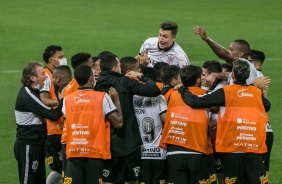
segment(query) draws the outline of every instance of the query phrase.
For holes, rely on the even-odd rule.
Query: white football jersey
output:
[[[242,58],[239,59],[242,60],[243,60],[248,62],[250,69],[250,75],[246,82],[247,85],[253,84],[254,80],[258,77],[257,75],[257,71],[255,67],[254,68],[254,64],[247,60]],[[232,72],[231,72],[228,77],[228,82],[229,84],[233,84],[233,80],[231,76]]]
[[[159,147],[159,144],[163,127],[160,117],[161,114],[166,112],[167,108],[167,103],[165,99],[162,95],[155,97],[146,97],[134,95],[133,102],[135,110],[135,114],[139,125],[139,129],[143,144],[141,147],[141,159],[165,159],[166,151]]]
[[[138,53],[143,53],[147,54],[149,59],[149,64],[147,65],[151,67],[153,66],[157,63],[160,62],[165,62],[169,64],[170,65],[176,65],[180,67],[181,68],[190,64],[188,56],[186,54],[180,46],[175,42],[174,41],[174,45],[168,50],[167,51],[163,50],[159,50],[158,45],[158,37],[154,37],[152,38],[148,38],[143,44],[140,49],[140,52]]]

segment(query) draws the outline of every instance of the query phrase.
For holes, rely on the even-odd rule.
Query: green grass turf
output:
[[[272,79],[268,95],[273,107],[269,113],[269,118],[275,133],[275,140],[271,157],[270,180],[272,184],[282,184],[281,131],[282,126],[280,122],[281,100],[281,56],[280,47],[282,40],[282,14],[281,10],[282,2],[278,0],[269,1],[265,0],[209,1],[189,1],[185,0],[171,1],[161,1],[99,0],[93,1],[87,0],[77,1],[73,0],[63,1],[56,1],[15,0],[1,2],[0,11],[0,60],[1,64],[0,75],[0,92],[1,96],[0,109],[0,149],[0,184],[11,184],[18,183],[17,168],[13,153],[16,127],[14,115],[14,109],[15,99],[20,86],[21,71],[28,62],[33,60],[42,61],[42,54],[45,47],[51,44],[61,45],[69,62],[72,55],[78,52],[90,52],[93,56],[107,49],[117,54],[120,58],[124,56],[135,56],[138,52],[143,41],[148,37],[157,36],[160,22],[170,20],[177,22],[179,26],[177,41],[189,56],[191,64],[200,65],[204,60],[218,59],[209,48],[193,31],[194,26],[199,25],[205,28],[210,37],[225,47],[229,47],[229,43],[236,39],[245,39],[250,43],[251,48],[264,51],[267,59],[263,67],[263,73]]]

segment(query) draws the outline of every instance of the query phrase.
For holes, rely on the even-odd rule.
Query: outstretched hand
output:
[[[203,40],[207,41],[209,39],[205,31],[202,27],[198,26],[197,25],[194,29],[195,34],[198,34]]]
[[[269,85],[271,81],[272,80],[267,77],[259,77],[255,79],[253,83],[253,85],[260,89],[264,92],[267,92],[268,88],[268,84]]]
[[[136,58],[138,60],[140,64],[147,66],[148,64],[149,59],[147,54],[143,53],[140,54],[142,55],[138,54],[139,55],[135,56],[135,60]]]
[[[217,78],[217,74],[216,73],[212,73],[205,78],[205,83],[207,87],[212,87]]]

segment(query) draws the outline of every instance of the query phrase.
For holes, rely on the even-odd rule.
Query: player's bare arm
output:
[[[126,75],[126,76],[134,78],[140,78],[143,74],[139,72],[133,71],[129,71]]]
[[[111,113],[107,118],[108,118],[114,127],[118,129],[122,128],[123,124],[122,112],[120,104],[119,96],[117,92],[114,87],[113,89],[112,86],[109,90],[109,95],[111,98],[116,107],[118,112]]]
[[[49,93],[45,92],[41,92],[40,94],[40,98],[44,104],[50,107],[58,106],[60,104],[59,101],[51,99],[49,95]]]
[[[198,26],[197,25],[194,29],[195,33],[196,34],[200,36],[210,47],[217,56],[222,59],[226,61],[226,62],[231,64],[233,62],[237,60],[238,60],[238,58],[232,57],[229,52],[225,48],[214,41],[208,37],[205,31],[202,27]]]

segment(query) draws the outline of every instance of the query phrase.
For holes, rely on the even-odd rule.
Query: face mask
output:
[[[67,65],[67,59],[65,58],[61,59],[59,59],[59,64],[62,65]]]

